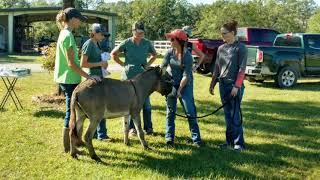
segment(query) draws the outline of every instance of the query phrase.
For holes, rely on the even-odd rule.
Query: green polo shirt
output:
[[[156,52],[155,48],[154,47],[150,41],[144,38],[143,38],[139,44],[135,44],[132,37],[127,39],[122,42],[117,47],[118,52],[123,52],[125,56],[125,60],[124,64],[125,64],[124,70],[122,74],[122,79],[124,80],[129,79],[143,72],[144,72],[144,70],[141,66],[142,64],[145,65],[147,64],[147,59],[150,54],[155,54]]]
[[[101,49],[90,39],[89,39],[83,44],[82,49],[82,54],[86,54],[84,55],[88,56],[88,63],[96,63],[101,61]],[[89,73],[87,73],[91,76],[94,75],[102,77],[102,71],[101,67],[94,67],[89,69]]]
[[[74,52],[74,63],[80,67],[80,63],[78,55],[78,52],[75,40],[73,35],[72,32],[67,29],[65,29],[60,31],[59,37],[57,42],[56,53],[55,64],[54,77],[54,81],[58,83],[67,84],[78,84],[81,82],[81,78],[79,74],[71,69],[68,65],[67,56],[67,49],[72,48]]]

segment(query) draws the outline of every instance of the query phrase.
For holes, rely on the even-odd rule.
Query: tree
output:
[[[318,10],[317,13],[314,14],[308,21],[307,32],[310,33],[320,33],[320,10]]]
[[[30,5],[27,0],[1,0],[0,5],[1,8],[21,8],[30,7]]]

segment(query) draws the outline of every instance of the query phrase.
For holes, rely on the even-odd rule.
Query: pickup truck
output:
[[[262,28],[246,27],[242,27],[237,29],[237,36],[238,40],[246,44],[247,45],[255,45],[260,46],[258,45],[272,46],[275,37],[280,33],[272,29]],[[218,40],[210,39],[190,39],[189,41],[191,42],[206,55],[206,57],[203,62],[199,67],[197,70],[197,72],[202,74],[206,74],[212,71],[213,66],[215,62],[216,56],[217,51],[218,47],[224,43],[222,39],[216,39]],[[193,52],[195,63],[198,61],[198,57]]]
[[[276,38],[272,47],[262,46],[248,46],[248,54],[246,72],[246,76],[249,81],[258,81],[262,82],[268,79],[274,79],[277,86],[283,88],[292,87],[297,83],[297,79],[301,77],[316,76],[320,76],[320,34],[289,33],[287,34],[279,34]]]

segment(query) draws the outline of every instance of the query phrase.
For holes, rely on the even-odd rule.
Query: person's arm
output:
[[[70,68],[76,72],[81,76],[87,79],[91,77],[79,67],[77,67],[79,66],[75,64],[74,59],[75,54],[73,48],[71,47],[67,49],[67,63]]]
[[[238,91],[238,90],[242,85],[245,78],[245,73],[247,61],[247,48],[245,46],[241,46],[240,48],[239,46],[239,54],[238,58],[239,66],[239,70],[238,72],[236,81],[234,86],[231,92],[231,96],[235,97],[237,95]]]
[[[218,81],[218,77],[220,73],[219,60],[219,48],[217,52],[216,59],[214,69],[214,70],[211,81],[209,89],[210,94],[214,95],[214,88],[216,84]]]
[[[149,60],[148,61],[147,66],[150,66],[152,63],[153,65],[153,63],[156,59],[157,58],[157,54],[156,53],[152,53],[154,54],[151,54],[151,56]]]
[[[108,65],[107,61],[102,61],[94,63],[89,63],[88,60],[88,56],[86,54],[82,53],[81,58],[81,67],[88,68],[100,67],[107,68],[108,66]]]
[[[185,54],[183,62],[184,63],[183,76],[181,81],[180,82],[179,87],[177,91],[177,96],[180,97],[181,97],[181,93],[182,89],[186,86],[189,80],[190,76],[192,73],[192,69],[193,59],[191,55],[190,53],[189,55],[189,52]]]
[[[157,58],[157,54],[155,49],[151,42],[150,41],[149,49],[149,53],[151,53],[151,56],[147,63],[147,67],[149,67],[152,63],[153,65],[153,63],[156,59]]]
[[[111,55],[111,56],[115,62],[119,64],[120,66],[124,66],[125,64],[124,62],[120,60],[119,55],[119,53],[123,51],[124,50],[125,42],[123,42],[120,44],[112,50]]]
[[[192,44],[192,48],[195,53],[199,56],[199,59],[198,63],[197,63],[195,68],[198,68],[203,62],[205,58],[205,55],[202,51]]]

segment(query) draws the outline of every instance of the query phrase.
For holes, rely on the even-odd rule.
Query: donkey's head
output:
[[[155,69],[159,77],[159,79],[158,83],[156,87],[156,91],[160,93],[161,95],[166,96],[171,93],[173,85],[173,83],[172,76],[167,72],[165,67],[161,68],[158,65]]]
[[[155,83],[154,90],[158,92],[162,95],[165,96],[171,93],[173,85],[172,77],[168,72],[167,73],[165,68],[161,68],[158,66],[154,67],[149,67],[145,70],[147,70],[147,72],[151,73],[151,70],[157,77],[157,82]]]

